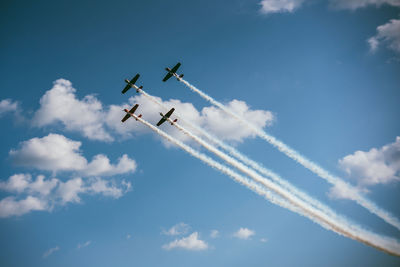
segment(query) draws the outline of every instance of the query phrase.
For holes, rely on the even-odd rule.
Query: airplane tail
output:
[[[139,114],[137,117],[140,118],[142,118],[142,114]],[[136,122],[137,121],[139,120],[136,118]]]

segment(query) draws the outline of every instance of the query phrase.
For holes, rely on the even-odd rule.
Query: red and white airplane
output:
[[[126,114],[121,121],[124,122],[131,117],[134,117],[134,115],[133,115],[136,110],[137,109],[139,105],[137,104],[136,104],[131,108],[132,109],[128,111],[128,109],[126,109],[122,110],[126,112]],[[141,114],[136,117],[140,118],[142,117],[142,114]],[[137,118],[134,119],[138,120]]]

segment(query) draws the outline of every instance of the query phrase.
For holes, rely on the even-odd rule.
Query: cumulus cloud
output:
[[[86,167],[83,172],[84,174],[92,176],[101,175],[111,176],[114,175],[126,173],[135,171],[137,166],[135,160],[131,159],[125,154],[118,159],[118,163],[115,165],[111,164],[107,156],[102,154],[97,154],[99,155],[94,156],[92,160]]]
[[[237,238],[246,240],[251,238],[251,236],[255,235],[255,231],[251,230],[247,228],[240,228],[238,231],[233,234],[233,236]]]
[[[370,47],[371,52],[375,52],[378,48],[381,43],[386,44],[387,47],[395,52],[400,54],[400,20],[395,19],[391,19],[388,23],[381,25],[377,27],[377,34],[374,36],[368,39],[367,41]]]
[[[347,9],[354,10],[359,8],[363,8],[367,6],[374,5],[374,6],[379,7],[382,5],[389,5],[391,6],[400,7],[400,0],[331,0],[331,5],[336,8],[343,9]]]
[[[48,209],[47,203],[44,201],[36,197],[28,196],[24,199],[18,200],[15,197],[11,196],[5,198],[0,201],[0,218],[3,218],[11,216],[19,216],[23,214],[28,213],[35,210],[39,211]]]
[[[74,202],[79,203],[80,199],[79,194],[85,192],[85,188],[83,186],[83,182],[82,178],[78,177],[69,180],[65,182],[61,182],[59,188],[58,186],[57,195],[61,198],[62,204],[64,204],[70,202]]]
[[[56,134],[50,134],[42,138],[33,138],[27,141],[20,143],[20,148],[16,150],[12,149],[9,153],[14,163],[21,166],[33,167],[42,170],[56,171],[58,170],[62,171],[81,170],[85,168],[87,164],[87,160],[81,155],[79,149],[81,145],[81,142],[71,140],[62,135]]]
[[[347,173],[349,177],[356,180],[359,185],[364,186],[369,186],[379,184],[387,184],[387,183],[399,180],[400,164],[400,137],[396,137],[396,142],[388,144],[380,148],[373,148],[366,152],[364,151],[357,151],[350,155],[348,155],[339,160],[339,166]]]
[[[221,139],[236,141],[241,141],[247,137],[255,137],[255,133],[246,127],[243,127],[236,119],[215,107],[206,107],[201,111],[205,121],[203,127],[205,128]],[[244,118],[250,123],[259,127],[259,128],[263,128],[267,125],[271,125],[274,119],[272,112],[260,110],[250,110],[249,106],[244,101],[232,100],[227,106],[235,113]]]
[[[193,232],[192,234],[187,237],[181,238],[182,239],[177,239],[169,243],[162,246],[162,248],[166,250],[177,249],[181,249],[195,251],[199,251],[208,249],[208,244],[204,241],[199,239],[199,235],[198,232]]]
[[[0,189],[10,192],[19,193],[25,192],[32,193],[37,193],[40,195],[44,196],[48,195],[51,191],[57,184],[58,180],[53,178],[45,181],[45,177],[42,175],[37,176],[37,179],[32,183],[32,176],[29,174],[15,174],[10,177],[7,181],[0,181]]]
[[[18,165],[34,168],[39,170],[57,172],[62,171],[65,176],[71,176],[67,179],[62,179],[54,178],[46,179],[44,175],[38,175],[34,180],[30,174],[17,174],[10,176],[8,180],[4,181],[0,181],[0,189],[16,195],[7,197],[0,201],[0,217],[18,216],[34,210],[45,210],[50,211],[56,205],[64,205],[68,203],[80,203],[82,194],[97,195],[101,195],[107,197],[118,198],[122,196],[131,189],[131,183],[124,180],[110,179],[104,180],[101,176],[111,176],[123,174],[132,173],[136,170],[136,162],[125,154],[118,159],[116,164],[111,164],[107,156],[102,154],[95,155],[90,163],[82,154],[81,148],[81,142],[71,140],[62,135],[56,134],[50,134],[41,138],[34,138],[20,143],[19,148],[10,150],[9,154],[13,162]]]
[[[159,112],[166,112],[166,110],[162,110],[159,106],[141,94],[130,98],[128,103],[103,107],[102,103],[93,95],[88,95],[81,99],[76,96],[76,89],[73,88],[71,82],[63,79],[59,79],[54,82],[54,86],[41,97],[40,104],[40,108],[36,112],[33,119],[33,124],[38,127],[43,127],[49,125],[62,124],[66,130],[80,133],[91,140],[111,141],[115,139],[127,138],[138,134],[149,133],[150,131],[147,127],[141,124],[130,121],[121,124],[121,119],[124,114],[122,110],[125,108],[129,108],[136,103],[140,104],[137,114],[142,113],[145,119],[154,124],[160,119]],[[175,107],[176,111],[172,117],[179,113],[184,119],[200,127],[205,128],[220,137],[226,140],[241,141],[245,138],[253,136],[251,132],[231,118],[220,111],[213,107],[206,107],[199,111],[190,103],[186,103],[173,99],[166,101],[156,98],[167,107]],[[258,127],[264,127],[271,124],[274,120],[274,116],[270,111],[258,110],[252,110],[244,101],[234,100],[227,104],[230,108],[247,118]],[[161,126],[163,130],[182,141],[187,141],[191,139],[167,123]]]
[[[56,134],[50,134],[41,138],[33,138],[27,141],[22,142],[19,149],[12,149],[9,153],[12,160],[16,165],[36,168],[36,169],[56,172],[57,171],[75,171],[86,176],[109,176],[131,172],[132,174],[136,169],[136,162],[125,154],[119,158],[117,164],[112,164],[106,155],[100,154],[93,157],[92,161],[88,163],[87,159],[83,157],[80,149],[81,142],[69,139],[62,135]]]
[[[124,180],[121,181],[120,185],[118,185],[114,182],[113,181],[109,181],[99,178],[92,178],[91,181],[90,186],[87,187],[86,191],[90,193],[97,194],[102,194],[102,195],[111,197],[115,198],[119,198],[125,194],[127,192],[131,190],[131,183]]]
[[[19,216],[34,211],[51,211],[55,205],[65,205],[68,203],[81,203],[81,194],[98,195],[102,195],[108,197],[118,198],[122,196],[131,189],[131,183],[124,180],[118,182],[115,180],[105,180],[99,177],[84,179],[77,177],[62,181],[57,178],[45,179],[44,175],[38,175],[34,181],[30,174],[16,174],[11,176],[8,180],[0,182],[0,190],[16,194],[5,198],[0,201],[0,217]]]
[[[59,246],[58,246],[51,248],[45,252],[44,251],[43,258],[47,258],[48,257],[55,252],[59,250],[60,250]]]
[[[167,101],[157,98],[157,100],[167,107],[175,107],[175,112],[172,116],[173,120],[177,115],[185,121],[190,121],[192,124],[204,129],[223,140],[240,142],[249,137],[254,137],[254,133],[246,127],[244,127],[235,119],[221,110],[212,106],[206,107],[199,111],[190,103],[184,103],[178,100],[171,99]],[[167,112],[164,110],[160,110],[159,106],[151,101],[143,95],[138,95],[129,99],[129,105],[117,106],[111,105],[106,120],[108,126],[118,133],[125,136],[133,133],[137,134],[150,132],[147,128],[140,123],[120,124],[121,113],[121,109],[128,108],[135,103],[141,103],[137,112],[143,114],[143,118],[154,124],[159,121],[160,116],[157,111]],[[239,115],[245,117],[251,123],[261,128],[271,125],[275,119],[272,111],[258,110],[253,110],[243,101],[233,100],[226,105]],[[182,141],[188,141],[191,139],[175,128],[166,123],[160,127],[169,134]],[[177,120],[181,125],[190,129],[189,125],[185,124],[182,120]]]
[[[79,132],[89,139],[107,141],[112,141],[113,139],[109,133],[105,130],[103,121],[104,115],[102,104],[94,95],[87,95],[81,100],[76,97],[76,89],[73,88],[70,81],[63,79],[57,79],[54,83],[52,88],[44,94],[40,100],[40,108],[36,112],[33,119],[33,125],[40,127],[59,122],[65,126],[66,130]]]
[[[261,12],[265,14],[276,13],[292,12],[303,4],[304,0],[263,0],[260,2],[261,8]]]
[[[12,112],[16,111],[18,107],[18,103],[16,102],[14,102],[10,99],[5,99],[0,101],[0,117],[6,113],[11,112]]]
[[[190,230],[190,226],[189,225],[182,222],[179,223],[173,226],[169,229],[168,230],[164,230],[161,232],[165,235],[173,236],[177,235],[181,235],[185,234]]]

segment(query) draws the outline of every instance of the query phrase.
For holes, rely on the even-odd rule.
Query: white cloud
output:
[[[78,132],[89,139],[105,141],[111,141],[117,138],[127,138],[133,135],[141,134],[151,132],[147,127],[131,120],[122,124],[120,119],[124,116],[123,108],[130,108],[135,102],[140,104],[137,114],[142,113],[144,119],[154,124],[160,119],[159,112],[167,112],[143,95],[138,95],[129,99],[129,103],[117,105],[110,105],[104,108],[101,102],[93,95],[89,95],[80,100],[76,97],[76,89],[73,88],[71,82],[63,79],[59,79],[54,82],[53,88],[46,92],[42,97],[40,101],[40,108],[36,112],[33,121],[34,125],[40,127],[61,123],[67,130]],[[246,127],[242,127],[236,120],[231,118],[220,111],[213,107],[203,108],[200,112],[190,103],[186,103],[173,99],[166,101],[156,98],[167,107],[175,107],[176,110],[172,117],[179,113],[184,119],[200,127],[205,128],[226,140],[241,141],[245,138],[253,135]],[[260,128],[271,124],[274,119],[273,115],[270,111],[258,110],[250,110],[246,103],[242,101],[234,100],[227,104],[234,110],[238,112]],[[186,141],[191,139],[178,130],[166,123],[160,127],[170,134],[182,141]]]
[[[367,40],[367,41],[370,47],[370,51],[373,52],[375,52],[377,49],[379,45],[379,41],[376,37],[372,37]]]
[[[262,238],[261,237],[260,242],[265,243],[267,242],[267,239],[266,238]]]
[[[112,141],[113,139],[109,133],[104,128],[104,114],[101,102],[93,95],[87,95],[81,100],[77,99],[75,94],[77,90],[72,87],[72,83],[70,81],[63,79],[59,79],[54,82],[53,88],[45,93],[40,100],[40,107],[33,119],[33,124],[36,126],[41,127],[59,122],[62,123],[67,130],[79,132],[89,139],[107,141]]]
[[[219,231],[214,229],[214,231],[213,229],[210,233],[210,236],[211,238],[215,238],[219,237]]]
[[[127,240],[131,239],[131,235],[129,234],[127,234],[126,237]]]
[[[400,170],[400,137],[397,137],[395,142],[384,146],[380,148],[373,148],[366,152],[362,151],[357,151],[352,154],[346,156],[339,160],[339,166],[347,173],[350,178],[355,179],[360,187],[364,187],[379,184],[385,184],[391,182],[400,180],[399,174]]]
[[[350,187],[346,184],[342,182],[337,184],[330,188],[328,195],[330,198],[337,199],[348,199],[356,201],[361,193],[366,193],[369,191],[368,190],[359,186],[357,187]]]
[[[185,234],[190,230],[190,226],[189,225],[182,222],[179,223],[173,226],[168,230],[165,231],[164,229],[162,232],[163,234],[173,236],[177,235],[181,235]]]
[[[62,204],[69,203],[67,202],[72,202],[79,203],[80,199],[79,194],[85,192],[86,190],[83,185],[83,181],[82,178],[78,177],[69,180],[65,182],[60,182],[60,184],[57,191],[57,195],[61,198]]]
[[[0,101],[0,117],[4,114],[9,112],[13,112],[17,110],[18,106],[18,103],[16,102],[14,102],[10,99],[5,99]]]
[[[208,249],[208,244],[204,241],[199,239],[198,234],[198,232],[193,232],[192,234],[187,237],[181,238],[182,239],[177,239],[169,243],[162,246],[163,249],[168,250],[179,248],[181,249],[195,251],[199,251]]]
[[[255,235],[255,231],[251,230],[247,228],[240,228],[238,231],[233,234],[233,236],[240,239],[244,239],[246,240],[250,238],[251,238],[251,236]]]
[[[203,127],[205,128],[221,139],[236,141],[241,141],[245,138],[255,136],[254,132],[247,127],[243,127],[243,125],[234,118],[223,111],[215,107],[207,107],[202,109],[202,114],[204,118],[204,122]],[[241,117],[245,118],[248,122],[261,128],[271,124],[274,119],[272,112],[260,110],[250,110],[247,104],[243,101],[233,100],[226,106]]]
[[[62,135],[56,134],[50,134],[41,138],[33,138],[27,141],[20,143],[20,148],[15,150],[13,148],[9,153],[11,158],[16,165],[31,167],[41,170],[54,171],[75,171],[86,176],[109,176],[127,173],[133,173],[136,169],[136,162],[125,154],[119,158],[116,165],[111,164],[107,156],[102,154],[95,155],[90,163],[82,155],[80,150],[81,142],[69,139]]]
[[[18,192],[18,193],[22,192],[27,188],[30,183],[32,178],[30,174],[15,174],[10,177],[8,181],[4,182],[0,182],[0,189],[5,190],[11,192]]]
[[[37,210],[39,211],[48,209],[48,206],[46,202],[36,197],[28,196],[25,199],[17,200],[12,196],[4,198],[0,202],[0,218],[3,218],[13,216],[19,216],[23,214],[28,213],[31,211]]]
[[[378,46],[382,43],[386,44],[388,48],[400,54],[400,20],[393,19],[388,22],[388,23],[381,25],[377,27],[377,34],[367,40],[369,44],[371,52],[373,52],[377,50]]]
[[[159,98],[156,99],[167,107],[175,107],[175,112],[172,116],[173,120],[177,116],[186,121],[190,121],[192,124],[204,129],[223,140],[234,141],[243,141],[244,138],[255,137],[254,133],[246,127],[244,127],[234,118],[217,108],[213,107],[204,107],[200,112],[190,103],[184,103],[178,100],[171,99],[167,101],[163,101]],[[135,122],[121,124],[121,109],[128,108],[135,103],[140,103],[137,113],[143,114],[143,118],[153,124],[157,123],[160,119],[159,111],[166,112],[166,110],[162,110],[159,106],[151,101],[143,95],[138,95],[129,99],[130,105],[116,106],[111,106],[106,119],[107,125],[116,132],[124,136],[128,136],[132,133],[146,133],[150,131],[147,127]],[[272,112],[263,110],[251,110],[249,106],[243,101],[233,100],[226,105],[239,115],[245,118],[251,123],[261,128],[271,125],[275,119]],[[160,127],[169,134],[182,141],[187,141],[191,139],[167,123]],[[181,120],[177,120],[179,124],[186,128],[191,128]]]
[[[363,8],[370,5],[374,5],[374,6],[378,7],[382,5],[389,5],[397,7],[400,7],[400,0],[331,0],[331,5],[336,8],[343,9],[347,9],[354,10],[359,8]]]
[[[89,246],[91,243],[91,241],[86,241],[86,242],[81,244],[80,242],[77,246],[77,249],[79,249]]]
[[[10,192],[23,193],[21,192],[37,193],[44,196],[48,195],[53,188],[57,185],[58,181],[57,179],[53,179],[46,181],[43,179],[46,178],[42,175],[37,176],[37,179],[32,183],[32,178],[30,174],[16,174],[11,176],[8,180],[4,182],[4,181],[0,182],[0,189]]]
[[[97,154],[99,155],[94,156],[92,160],[86,167],[83,173],[90,176],[103,175],[109,176],[126,173],[130,172],[134,172],[136,169],[136,162],[132,159],[131,159],[125,154],[118,159],[118,163],[115,165],[110,164],[110,161],[107,156],[102,154]]]
[[[14,163],[21,166],[27,166],[36,168],[42,170],[56,171],[60,170],[62,171],[81,170],[85,168],[87,164],[87,160],[81,155],[79,149],[81,145],[81,142],[71,140],[62,135],[56,134],[50,134],[42,138],[33,138],[20,144],[20,149],[16,150],[12,149],[9,153]]]
[[[47,258],[48,257],[55,252],[59,250],[60,250],[59,246],[57,246],[52,248],[51,248],[48,250],[43,254],[43,258]]]
[[[73,172],[72,178],[60,180],[56,178],[47,179],[42,175],[38,175],[34,181],[30,174],[18,174],[12,175],[7,181],[0,181],[0,189],[15,194],[14,196],[7,197],[0,201],[0,217],[19,216],[34,210],[43,210],[50,211],[56,205],[65,205],[68,203],[80,203],[82,194],[97,195],[101,195],[114,198],[119,198],[131,190],[131,183],[124,180],[104,180],[100,176],[111,176],[120,174],[133,173],[136,169],[136,162],[125,154],[119,158],[116,164],[111,164],[107,156],[102,154],[94,156],[92,161],[88,163],[85,157],[83,157],[80,150],[81,142],[74,141],[58,134],[50,134],[42,138],[33,138],[27,141],[21,142],[18,149],[11,150],[9,154],[14,163],[21,166],[25,166],[47,171],[52,171],[54,176],[55,171]]]
[[[93,178],[91,183],[89,187],[87,189],[88,192],[96,194],[102,194],[102,195],[111,197],[115,198],[119,198],[122,196],[131,189],[131,183],[124,180],[123,179],[120,186],[119,186],[114,183],[98,178]]]
[[[80,197],[82,194],[97,195],[101,195],[108,197],[119,198],[131,189],[131,183],[124,180],[120,182],[113,180],[104,180],[98,177],[94,178],[83,179],[79,177],[72,178],[64,182],[56,178],[47,179],[42,175],[38,175],[35,181],[32,181],[31,174],[17,174],[12,176],[6,181],[0,183],[0,189],[16,194],[5,198],[0,201],[0,217],[20,216],[35,210],[46,211],[51,211],[55,205],[65,205],[68,203],[78,203],[81,201]]]
[[[294,10],[298,8],[303,4],[304,0],[263,0],[260,2],[261,8],[261,12],[266,14],[273,13],[293,12]]]
[[[36,180],[28,186],[28,192],[33,193],[39,193],[39,195],[46,196],[48,196],[54,188],[58,185],[59,181],[58,179],[54,178],[53,178],[49,180],[45,180],[45,176],[43,175],[38,175]]]

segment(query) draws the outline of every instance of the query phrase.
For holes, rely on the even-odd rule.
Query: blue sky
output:
[[[398,122],[400,91],[400,26],[398,1],[331,0],[235,1],[137,1],[92,2],[78,1],[2,2],[0,10],[0,78],[0,122],[2,126],[0,145],[0,265],[5,266],[263,266],[377,266],[399,266],[400,259],[323,228],[309,219],[275,205],[161,138],[132,119],[121,125],[122,108],[137,102],[141,105],[138,110],[151,123],[157,122],[159,110],[132,90],[123,95],[124,79],[140,73],[139,83],[147,93],[161,98],[168,107],[174,106],[182,116],[223,140],[344,216],[373,232],[400,240],[399,230],[354,202],[341,188],[336,188],[285,155],[175,80],[163,83],[164,68],[179,61],[186,80],[228,106],[335,175],[350,183],[364,196],[399,219],[400,126]],[[223,162],[166,123],[161,129],[217,160]]]

